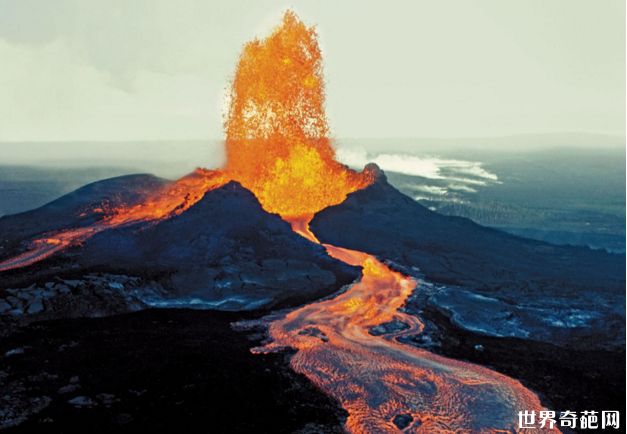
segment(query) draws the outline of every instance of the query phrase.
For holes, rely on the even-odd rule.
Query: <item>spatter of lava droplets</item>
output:
[[[289,220],[309,216],[326,207],[341,203],[349,193],[364,187],[372,181],[370,175],[353,171],[336,161],[329,137],[329,130],[324,108],[324,88],[321,53],[318,44],[315,29],[306,27],[291,11],[284,14],[282,24],[264,41],[255,40],[245,45],[238,63],[230,94],[230,106],[225,123],[227,163],[226,169],[231,177],[253,192],[267,211],[276,213]]]

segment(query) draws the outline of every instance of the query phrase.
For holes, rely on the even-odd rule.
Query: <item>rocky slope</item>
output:
[[[147,196],[171,182],[148,174],[138,174],[117,177],[96,182],[86,185],[43,206],[26,212],[0,217],[0,259],[12,256],[24,246],[19,246],[38,235],[66,228],[78,228],[88,226],[98,221],[104,216],[104,206],[113,207],[123,204],[132,206],[144,200]]]
[[[327,294],[358,277],[358,270],[329,257],[321,246],[310,242],[293,232],[290,226],[278,216],[264,211],[253,194],[234,181],[220,188],[207,192],[200,201],[180,215],[153,224],[116,228],[97,234],[80,247],[68,252],[68,256],[76,255],[76,262],[85,268],[107,268],[161,279],[170,290],[173,297],[195,297],[225,309],[237,310],[272,305],[282,302],[300,302]]]

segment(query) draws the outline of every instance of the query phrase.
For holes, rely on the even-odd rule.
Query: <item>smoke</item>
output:
[[[337,158],[343,163],[354,168],[361,168],[369,162],[374,162],[389,174],[399,174],[417,178],[399,181],[395,176],[392,181],[399,188],[409,194],[416,200],[422,200],[454,202],[464,202],[464,195],[477,193],[480,188],[500,183],[498,175],[483,167],[482,162],[437,157],[433,156],[421,156],[403,153],[372,153],[360,148],[342,147],[337,150]]]

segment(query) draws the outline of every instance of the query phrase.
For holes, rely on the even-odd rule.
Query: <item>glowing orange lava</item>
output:
[[[413,420],[405,432],[418,433],[499,433],[526,432],[517,428],[517,412],[522,409],[539,411],[544,410],[537,396],[515,380],[483,367],[442,357],[421,349],[399,343],[396,338],[422,333],[423,325],[419,319],[400,310],[417,285],[418,281],[394,271],[370,254],[323,244],[330,255],[346,263],[363,267],[362,278],[336,297],[304,306],[269,324],[269,332],[272,342],[265,347],[252,350],[261,353],[288,347],[298,350],[290,361],[294,370],[305,375],[326,393],[336,398],[349,413],[345,426],[350,433],[397,433],[401,430],[392,422],[399,415],[410,416]],[[369,334],[370,328],[393,320],[401,321],[407,328],[377,336]],[[308,221],[300,220],[292,223],[294,230],[314,242],[319,242],[308,226]],[[535,429],[539,433],[559,433],[559,429]]]
[[[349,193],[364,187],[372,181],[367,174],[354,172],[336,161],[329,137],[329,131],[324,109],[324,84],[322,74],[322,62],[315,29],[304,25],[291,11],[284,14],[282,24],[264,41],[255,40],[245,45],[238,63],[230,94],[230,108],[225,122],[227,161],[226,169],[231,177],[253,192],[267,211],[280,214],[284,219],[311,215],[328,206],[341,203]]]
[[[216,171],[201,169],[196,169],[194,172],[168,185],[161,190],[149,196],[144,202],[131,206],[120,206],[112,209],[110,215],[105,218],[105,224],[112,226],[146,220],[156,220],[182,213],[201,199],[206,192],[224,185],[230,179],[221,171]]]

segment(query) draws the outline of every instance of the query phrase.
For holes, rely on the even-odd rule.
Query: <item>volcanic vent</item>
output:
[[[256,40],[245,45],[237,66],[230,93],[230,105],[225,122],[227,161],[224,168],[216,170],[199,169],[175,182],[142,194],[142,199],[131,202],[105,199],[81,211],[82,215],[91,217],[92,223],[81,227],[49,232],[31,241],[26,252],[0,263],[0,271],[30,265],[64,249],[82,242],[97,233],[110,228],[142,222],[162,220],[182,213],[201,199],[206,192],[219,187],[233,179],[252,191],[266,211],[278,214],[296,227],[305,227],[315,213],[329,206],[341,203],[349,193],[369,185],[374,177],[368,170],[359,174],[336,161],[324,108],[324,87],[321,56],[315,30],[307,27],[289,10],[283,17],[282,24],[264,41]]]

